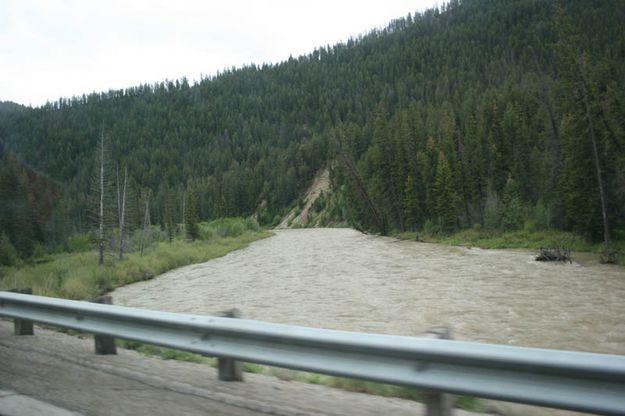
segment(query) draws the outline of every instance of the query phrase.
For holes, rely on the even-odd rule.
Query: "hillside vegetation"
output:
[[[98,141],[105,144],[111,183],[127,169],[129,178],[128,229],[141,228],[147,208],[150,221],[165,228],[187,220],[189,212],[199,220],[256,214],[260,223],[274,225],[292,208],[320,169],[329,165],[333,192],[321,200],[335,219],[372,232],[417,231],[448,233],[462,229],[525,230],[560,229],[603,243],[625,238],[625,3],[617,0],[573,0],[560,3],[541,0],[455,0],[440,8],[394,20],[386,28],[276,64],[231,69],[191,86],[185,79],[67,98],[29,109],[3,104],[0,108],[0,141],[7,149],[0,170],[0,185],[15,176],[16,164],[6,162],[7,155],[63,188],[52,211],[22,220],[36,224],[32,246],[19,249],[26,256],[37,242],[59,246],[72,234],[94,231],[98,223],[92,214],[97,211]],[[20,205],[41,206],[25,191],[15,195],[5,191],[0,195],[4,206]],[[21,246],[20,231],[2,224],[3,245]]]
[[[269,232],[259,230],[255,221],[236,219],[223,219],[207,223],[199,224],[201,237],[193,241],[184,241],[181,237],[169,242],[166,234],[155,228],[151,229],[152,243],[146,250],[130,252],[123,260],[117,260],[112,256],[108,256],[103,267],[98,267],[96,254],[92,250],[88,240],[79,235],[73,236],[68,252],[38,257],[32,264],[23,264],[18,267],[0,267],[0,289],[33,288],[33,294],[83,300],[94,298],[120,286],[149,279],[168,271],[188,264],[204,262],[244,247],[256,240],[271,236]]]

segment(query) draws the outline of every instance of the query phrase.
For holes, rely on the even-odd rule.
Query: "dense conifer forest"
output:
[[[324,200],[334,219],[368,231],[387,233],[393,230],[427,230],[445,233],[472,227],[502,230],[555,228],[570,231],[599,242],[625,238],[625,3],[619,0],[572,0],[560,3],[542,0],[455,0],[437,9],[397,19],[383,29],[276,64],[228,69],[192,85],[184,79],[62,99],[33,109],[0,102],[0,151],[1,244],[26,257],[32,253],[34,243],[61,244],[70,234],[96,232],[100,165],[110,187],[110,205],[118,204],[120,178],[128,177],[128,228],[140,228],[146,218],[168,230],[176,223],[256,214],[261,224],[274,224],[299,199],[319,168],[330,168],[333,192]]]

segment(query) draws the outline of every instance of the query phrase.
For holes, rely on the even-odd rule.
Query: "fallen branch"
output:
[[[607,250],[600,254],[600,263],[605,264],[618,264],[618,260],[619,258],[623,253],[619,251],[615,250]]]

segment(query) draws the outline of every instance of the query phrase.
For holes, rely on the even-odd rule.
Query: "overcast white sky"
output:
[[[251,63],[273,63],[311,52],[318,46],[331,45],[384,25],[393,19],[443,3],[439,0],[316,0],[312,1],[262,0],[195,0],[0,0],[0,101],[13,101],[27,105],[40,105],[50,100],[97,91],[122,88],[186,76],[191,81],[200,80],[200,74],[211,75],[225,68],[236,67]]]

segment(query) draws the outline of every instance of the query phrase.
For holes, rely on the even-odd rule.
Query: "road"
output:
[[[245,382],[218,382],[215,370],[209,366],[145,356],[132,351],[122,350],[115,356],[98,356],[93,353],[93,340],[88,336],[81,338],[35,327],[35,336],[13,336],[12,322],[0,320],[0,416],[42,414],[65,415],[209,415],[299,415],[423,415],[423,406],[418,403],[400,399],[374,396],[344,391],[328,387],[282,380],[278,378],[245,373]],[[459,411],[455,414],[467,416],[471,414]]]

